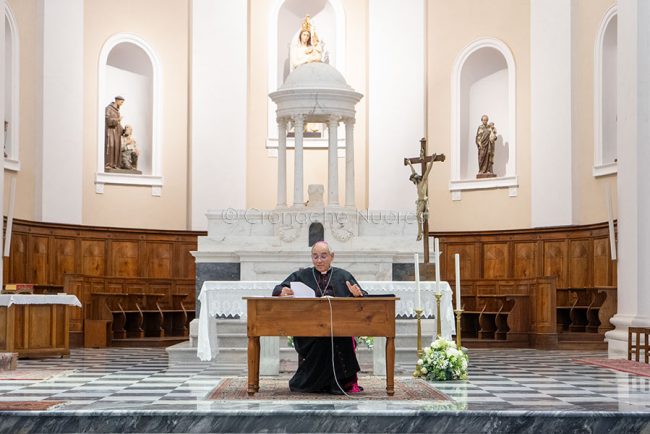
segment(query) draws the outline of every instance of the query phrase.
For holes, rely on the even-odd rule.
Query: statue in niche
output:
[[[311,23],[309,14],[307,15],[301,26],[300,30],[293,39],[290,48],[290,72],[299,66],[306,63],[317,62],[323,62],[327,63],[328,59],[328,54],[326,50],[324,41],[320,40]]]
[[[493,171],[495,145],[497,138],[497,132],[493,122],[488,123],[489,119],[487,115],[483,115],[481,118],[481,123],[477,129],[476,138],[476,143],[478,151],[478,162],[479,170],[476,176],[477,179],[486,178],[490,178],[498,176]]]
[[[120,114],[120,108],[125,100],[123,96],[116,96],[113,102],[106,106],[105,113],[105,171],[109,172],[120,168],[121,164],[121,139],[123,132],[123,128],[121,124],[122,118]]]
[[[142,172],[137,169],[137,164],[140,151],[132,134],[132,127],[129,125],[125,125],[121,140],[121,169],[127,170],[133,173],[141,174]]]
[[[311,22],[311,18],[308,14],[304,20],[299,31],[292,40],[290,47],[290,72],[299,66],[303,64],[315,62],[322,62],[327,63],[329,59],[329,55],[325,47],[325,42],[319,38]],[[304,138],[321,138],[323,129],[322,124],[306,123],[304,124],[303,135]],[[295,137],[295,131],[289,131],[286,137]]]

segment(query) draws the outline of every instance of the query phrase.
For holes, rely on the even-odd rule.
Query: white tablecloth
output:
[[[197,354],[200,359],[205,361],[210,360],[218,353],[217,340],[216,316],[239,317],[245,320],[247,310],[245,301],[241,297],[254,296],[270,296],[273,289],[279,282],[273,281],[205,281],[198,297],[200,304],[200,310],[197,349]],[[370,294],[393,294],[401,299],[396,302],[396,315],[414,317],[417,303],[417,293],[414,281],[359,281],[360,286]],[[440,289],[442,293],[441,306],[441,322],[442,336],[448,339],[455,333],[455,319],[452,306],[451,289],[447,282],[440,282]],[[436,282],[425,281],[420,283],[422,306],[425,316],[433,317],[436,309],[434,295],[436,288]]]
[[[28,305],[33,304],[61,304],[82,307],[81,303],[75,295],[66,294],[64,295],[43,295],[21,294],[0,294],[0,306],[8,307],[14,304]]]

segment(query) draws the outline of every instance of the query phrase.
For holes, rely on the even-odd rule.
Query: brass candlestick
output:
[[[418,361],[423,355],[421,333],[421,318],[423,311],[420,307],[419,309],[415,309],[416,316],[417,322],[417,353]],[[418,376],[419,372],[417,362],[416,360],[416,369],[413,374],[414,377]]]
[[[457,347],[460,351],[461,347],[461,318],[463,311],[463,309],[456,309],[454,312],[456,316],[456,339]]]
[[[436,323],[437,327],[436,332],[436,337],[439,338],[442,336],[441,331],[441,301],[442,293],[438,292],[434,294],[436,302]]]

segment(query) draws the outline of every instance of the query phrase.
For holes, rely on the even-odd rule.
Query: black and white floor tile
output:
[[[470,349],[470,375],[467,381],[435,383],[435,387],[452,398],[459,410],[517,410],[650,412],[650,377],[642,377],[575,362],[577,358],[606,357],[602,352],[543,351],[524,349]],[[60,410],[86,410],[138,408],[191,410],[199,408],[214,408],[215,402],[205,398],[225,374],[217,365],[187,364],[168,368],[166,350],[155,348],[110,348],[106,349],[72,349],[70,359],[19,360],[19,370],[38,369],[66,369],[64,373],[45,380],[0,380],[0,401],[58,400],[66,403]],[[401,406],[409,403],[367,401],[363,406]],[[242,404],[234,402],[219,402],[220,408],[230,405],[236,408]],[[245,367],[241,366],[241,375],[245,375]],[[363,385],[363,373],[359,382]]]

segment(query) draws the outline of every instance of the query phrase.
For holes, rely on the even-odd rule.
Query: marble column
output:
[[[36,220],[72,224],[82,224],[83,200],[85,181],[83,176],[84,160],[84,150],[88,145],[84,140],[84,0],[49,0],[36,3],[42,8],[42,81],[40,86],[33,86],[42,92],[41,121],[40,156],[36,190]],[[66,131],[62,134],[62,125]]]
[[[572,45],[566,41],[572,41],[572,0],[532,0],[530,13],[531,51],[531,227],[537,227],[573,224],[573,193],[572,94]]]
[[[338,163],[337,146],[338,138],[337,133],[339,118],[338,116],[333,115],[329,117],[328,124],[329,147],[328,148],[328,206],[335,206],[339,205],[338,190]]]
[[[408,176],[408,169],[395,170],[396,164],[417,151],[420,138],[426,136],[426,117],[425,101],[427,93],[425,84],[426,58],[426,28],[424,21],[427,2],[432,8],[434,3],[423,0],[373,0],[367,2],[368,16],[368,70],[367,93],[372,96],[367,102],[367,111],[372,114],[368,117],[368,149],[367,160],[368,209],[413,209],[413,184],[404,181]]]
[[[278,121],[278,174],[277,207],[284,207],[287,205],[286,194],[286,143],[287,123],[286,119],[280,118]]]
[[[346,160],[345,158],[346,168],[345,206],[354,208],[355,204],[355,198],[354,153],[354,137],[353,139],[355,118],[345,118],[346,142]]]
[[[7,79],[5,75],[5,66],[0,69],[0,119],[7,119],[5,116],[5,108],[7,105],[5,101],[10,96],[5,94],[5,80]],[[0,59],[5,59],[5,20],[4,16],[5,4],[5,0],[0,0],[0,11],[2,12],[0,15]],[[0,204],[4,204],[4,180],[5,176],[2,176],[0,180]],[[0,257],[3,257],[3,251],[4,243],[0,242]],[[3,265],[1,260],[0,263],[0,276],[3,272]],[[3,216],[4,214],[4,205],[2,205]]]
[[[249,13],[247,0],[216,1],[212,0],[191,0],[190,28],[192,44],[190,57],[191,83],[191,109],[190,137],[191,145],[190,178],[191,230],[205,230],[207,226],[206,212],[211,209],[242,209],[246,208],[247,160],[246,156],[247,142],[247,92],[248,74],[241,71],[248,71],[248,33],[247,18]],[[227,59],[228,68],[224,67],[223,59]],[[225,102],[215,104],[216,100]]]
[[[650,141],[650,80],[650,63],[646,50],[650,43],[650,3],[646,0],[618,0],[618,43],[617,88],[618,92],[617,113],[618,124],[617,137],[618,172],[617,176],[618,208],[617,311],[611,322],[616,328],[606,333],[609,356],[613,358],[625,358],[627,353],[627,330],[629,326],[650,327],[650,269],[647,265],[650,261],[650,174],[647,169],[650,153],[647,146]]]
[[[294,170],[294,189],[293,206],[300,206],[304,205],[303,190],[303,139],[304,119],[304,115],[294,115],[293,117],[295,136],[295,145]]]

